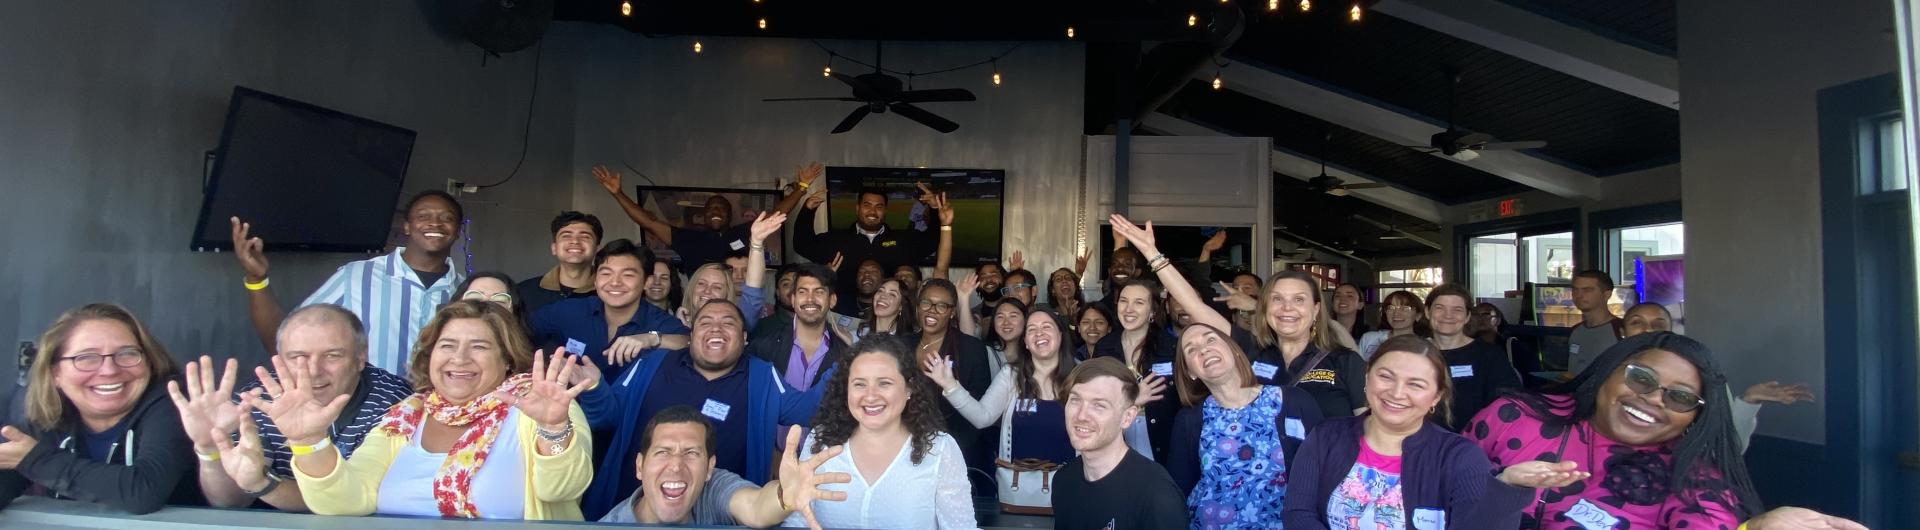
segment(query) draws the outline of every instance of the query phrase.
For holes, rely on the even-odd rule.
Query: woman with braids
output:
[[[844,502],[818,501],[797,507],[784,526],[895,529],[971,529],[977,527],[965,462],[953,438],[944,433],[944,421],[936,402],[941,394],[916,367],[919,363],[907,344],[891,336],[877,335],[858,343],[845,370],[835,371],[812,423],[814,428],[803,445],[802,460],[837,447],[844,449],[817,469],[816,473],[846,473],[854,478],[846,485],[828,485],[821,489],[845,492]]]
[[[1762,508],[1740,455],[1731,418],[1726,380],[1705,344],[1665,331],[1632,336],[1607,349],[1587,370],[1566,385],[1570,393],[1519,392],[1495,401],[1478,414],[1463,434],[1477,443],[1498,468],[1532,460],[1571,461],[1593,476],[1563,487],[1541,490],[1534,508],[1522,512],[1521,528],[1563,530],[1589,528],[1733,528]]]

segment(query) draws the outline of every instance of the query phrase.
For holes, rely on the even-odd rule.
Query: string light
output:
[[[1217,91],[1222,89],[1223,83],[1221,73],[1216,69],[1216,74],[1212,80],[1211,84],[1211,88]]]
[[[696,39],[693,43],[692,48],[694,53],[698,54],[703,51],[703,46],[700,40]]]
[[[1349,11],[1350,22],[1359,22],[1362,17],[1362,11],[1359,4],[1354,4]]]
[[[1279,10],[1279,0],[1268,0],[1267,6],[1267,10],[1271,12]]]
[[[758,19],[758,28],[763,30],[767,29],[768,23],[766,18],[762,17],[762,18]]]
[[[1196,26],[1198,21],[1196,14],[1190,14],[1187,20],[1187,25],[1191,27]]]
[[[1310,0],[1301,0],[1299,4],[1300,10],[1303,12],[1307,12],[1311,10],[1312,5]]]
[[[632,12],[632,5],[630,0],[627,0],[622,2],[620,10],[623,16],[631,16]]]
[[[1002,85],[1002,78],[1000,73],[997,68],[997,60],[992,62],[992,77],[991,77],[993,85],[998,86]]]
[[[1075,38],[1075,28],[1070,25],[1066,27],[1066,35],[1069,40]]]

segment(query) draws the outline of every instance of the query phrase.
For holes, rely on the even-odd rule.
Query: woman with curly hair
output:
[[[1731,415],[1726,380],[1707,346],[1692,339],[1665,331],[1632,336],[1610,347],[1560,393],[1521,392],[1495,401],[1475,416],[1463,433],[1481,447],[1497,468],[1535,459],[1570,461],[1593,476],[1563,487],[1541,490],[1536,507],[1522,513],[1521,528],[1557,530],[1602,527],[1658,528],[1733,528],[1762,509],[1740,454]]]
[[[784,526],[801,526],[890,529],[901,528],[977,529],[965,460],[953,438],[944,433],[944,419],[935,402],[941,394],[916,367],[908,345],[891,336],[876,335],[863,340],[847,362],[847,370],[835,371],[812,422],[813,430],[803,445],[802,460],[839,445],[844,451],[817,468],[816,473],[846,473],[854,478],[849,484],[822,487],[845,493],[844,502],[814,502],[797,507]]]

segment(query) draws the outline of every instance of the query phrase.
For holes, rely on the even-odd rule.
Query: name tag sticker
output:
[[[1581,350],[1580,344],[1576,343],[1569,343],[1569,353],[1574,354],[1580,354]]]
[[[1152,363],[1151,369],[1154,374],[1163,377],[1171,377],[1173,373],[1173,368],[1171,362]]]
[[[579,355],[583,353],[585,345],[581,342],[570,338],[565,342],[565,351],[573,355]]]
[[[733,250],[737,251],[745,247],[745,246],[741,241],[736,239],[729,243],[729,247]]]
[[[1413,513],[1412,522],[1412,527],[1417,530],[1444,530],[1445,526],[1445,511],[1441,509],[1431,508],[1416,508]]]
[[[1450,368],[1452,378],[1456,379],[1465,378],[1469,378],[1474,376],[1473,366],[1469,365],[1452,365]]]
[[[1037,402],[1033,400],[1023,400],[1024,404],[1020,408],[1021,412],[1034,413],[1038,412]]]
[[[1252,366],[1253,371],[1258,378],[1269,380],[1273,380],[1277,372],[1277,366],[1263,362],[1254,362]]]
[[[1306,436],[1306,430],[1303,423],[1300,419],[1292,417],[1286,417],[1284,423],[1285,434],[1289,437],[1304,441]]]
[[[725,422],[730,410],[730,405],[716,401],[712,399],[707,399],[702,406],[702,414],[717,421]]]
[[[1574,521],[1587,530],[1603,530],[1614,529],[1620,519],[1585,499],[1581,499],[1578,503],[1565,513],[1567,518]]]

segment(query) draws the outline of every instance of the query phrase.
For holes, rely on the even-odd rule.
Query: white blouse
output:
[[[913,529],[931,528],[948,529],[978,529],[964,459],[955,441],[944,432],[936,436],[932,447],[917,466],[911,462],[912,444],[910,439],[903,444],[885,471],[871,483],[858,471],[851,444],[839,455],[820,466],[816,473],[844,472],[853,477],[849,484],[822,484],[821,489],[846,492],[847,499],[840,502],[820,500],[811,502],[818,523],[827,528]],[[782,526],[806,527],[805,517],[796,512],[788,517]],[[811,458],[814,435],[809,434],[803,444],[800,459]]]
[[[1357,350],[1365,360],[1369,360],[1381,344],[1391,337],[1392,330],[1377,330],[1367,332],[1361,336]]]
[[[515,428],[520,412],[512,409],[501,424],[501,431],[494,441],[486,461],[475,474],[471,487],[472,502],[482,519],[523,519],[527,492],[524,491],[528,469],[523,460],[519,430]],[[387,470],[378,493],[375,514],[441,517],[431,485],[449,453],[430,453],[421,446],[421,436],[417,433],[394,458]]]

